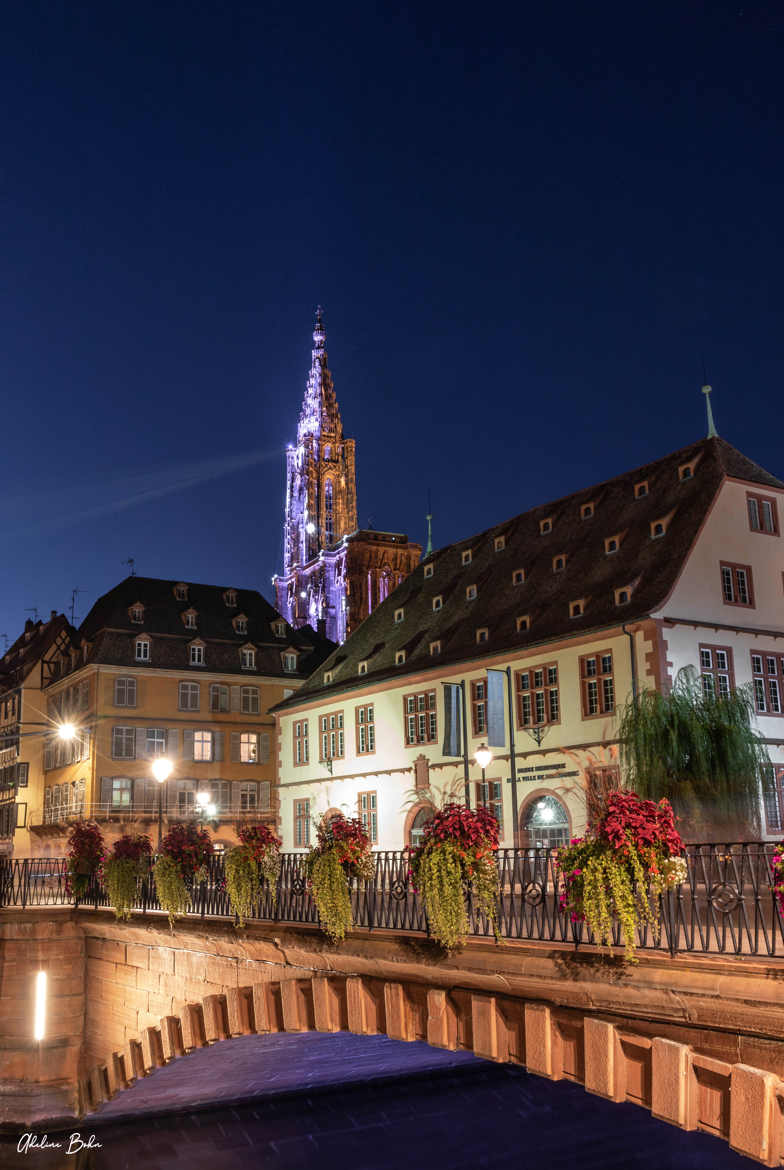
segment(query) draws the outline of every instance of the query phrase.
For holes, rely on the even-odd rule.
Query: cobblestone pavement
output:
[[[0,1168],[7,1170],[289,1170],[523,1170],[750,1170],[755,1165],[709,1135],[683,1132],[654,1120],[639,1107],[609,1103],[568,1082],[552,1083],[514,1067],[484,1063],[468,1054],[441,1053],[419,1044],[405,1045],[380,1037],[310,1035],[242,1038],[194,1054],[149,1077],[77,1127],[84,1142],[92,1133],[103,1148],[67,1157],[63,1150],[17,1154],[14,1142],[0,1145]],[[221,1105],[193,1111],[193,1092],[204,1102],[222,1093]],[[251,1089],[259,1097],[251,1104],[227,1104],[230,1093],[237,1100]],[[49,1139],[68,1143],[68,1134],[49,1134]],[[190,1111],[182,1108],[190,1093]],[[179,1110],[164,1116],[160,1109]]]

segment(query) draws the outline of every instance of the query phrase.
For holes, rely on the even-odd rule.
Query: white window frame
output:
[[[260,701],[259,688],[251,686],[244,686],[241,688],[240,699],[241,712],[245,714],[260,714]]]
[[[187,711],[200,710],[200,684],[195,683],[188,681],[180,681],[178,685],[178,709]],[[188,701],[187,703],[183,701],[183,696],[188,695],[192,697],[195,693],[195,703]]]
[[[213,762],[215,741],[214,734],[211,730],[201,729],[194,731],[193,738],[193,758],[194,762]]]
[[[136,639],[135,646],[135,661],[142,662],[148,663],[151,658],[151,653],[150,640],[145,638]]]
[[[189,659],[190,665],[202,666],[205,665],[204,645],[190,645],[190,654]]]

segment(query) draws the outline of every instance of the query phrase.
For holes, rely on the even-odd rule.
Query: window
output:
[[[582,520],[592,518],[594,514],[594,504],[591,502],[582,505],[580,514]]]
[[[501,781],[476,782],[476,807],[483,807],[489,810],[497,820],[499,827],[499,835],[503,834],[503,798]]]
[[[358,816],[364,829],[368,835],[371,845],[378,843],[377,795],[377,794],[374,792],[359,792],[358,797]]]
[[[530,619],[529,615],[521,615],[516,618],[516,632],[527,632],[530,627]]]
[[[241,634],[247,634],[248,626],[247,618],[243,615],[239,615],[234,620],[233,624],[236,633]]]
[[[258,762],[258,738],[257,733],[244,732],[240,734],[240,762],[247,764],[254,764]]]
[[[434,570],[434,566],[431,564],[426,564],[424,567],[424,578],[429,579],[433,577]]]
[[[206,730],[199,730],[194,732],[193,745],[193,759],[197,762],[211,762],[213,759],[213,732]]]
[[[580,657],[580,666],[583,718],[612,713],[615,708],[615,697],[612,652],[607,650],[599,654]]]
[[[374,706],[370,704],[357,707],[356,712],[356,746],[357,754],[363,755],[375,753],[375,735]]]
[[[780,834],[784,826],[784,767],[778,766],[770,766],[763,769],[761,778],[762,786],[763,802],[767,832]]]
[[[405,695],[403,699],[405,728],[405,741],[407,746],[418,744],[432,744],[437,742],[437,727],[436,694],[435,690]]]
[[[114,682],[114,706],[135,707],[137,702],[137,682],[135,678],[131,677],[129,678],[116,678]]]
[[[309,763],[309,725],[308,720],[300,720],[293,723],[293,754],[295,766],[304,765]]]
[[[558,723],[560,719],[560,701],[557,663],[549,663],[516,673],[517,707],[518,727],[523,728],[545,724]]]
[[[254,648],[243,648],[241,651],[241,665],[242,669],[246,669],[255,670],[256,662],[256,653]]]
[[[540,521],[540,535],[549,534],[552,530],[552,518],[548,517]]]
[[[112,757],[116,759],[134,759],[136,754],[135,746],[136,742],[135,728],[131,727],[114,726],[112,730]]]
[[[186,628],[191,629],[196,629],[197,623],[197,616],[195,611],[189,610],[184,615],[184,623]]]
[[[136,605],[131,608],[130,612],[131,622],[139,624],[143,623],[144,611],[144,607],[140,605]]]
[[[190,665],[204,665],[204,646],[200,644],[190,645]]]
[[[751,567],[747,565],[739,565],[721,562],[720,567],[723,600],[725,604],[742,606],[753,608],[754,604],[751,571]]]
[[[228,712],[230,708],[230,694],[228,686],[219,684],[210,684],[210,711],[215,712]],[[198,684],[179,684],[182,686],[188,685],[198,687]]]
[[[257,799],[258,787],[256,782],[244,782],[240,784],[240,811],[244,812],[257,810]]]
[[[473,584],[466,587],[466,600],[472,600],[476,599],[477,595],[477,586]]]
[[[310,803],[309,799],[301,799],[293,801],[294,809],[294,844],[296,848],[302,848],[310,846]]]
[[[505,548],[505,536],[497,536],[494,540],[494,551],[497,552],[503,551]]]
[[[325,671],[323,677],[324,686],[325,685],[331,684],[333,680],[333,671]]]
[[[138,639],[135,644],[135,657],[136,661],[145,662],[150,662],[150,642],[145,639]]]
[[[400,608],[395,610],[394,617],[394,623],[398,624],[402,623],[404,619],[404,608]]]
[[[441,595],[436,595],[432,600],[432,607],[433,611],[437,611],[441,610],[443,603],[443,599]]]
[[[514,571],[512,578],[513,582],[513,585],[519,585],[524,583],[525,579],[525,572],[522,568]]]
[[[288,673],[293,673],[297,671],[297,653],[287,653],[283,655],[283,663],[284,671]]]
[[[174,588],[175,600],[186,601],[188,597],[188,586],[184,583],[178,583]]]
[[[165,729],[157,728],[146,728],[146,754],[149,756],[164,755],[166,750],[166,733]]]
[[[180,681],[178,691],[178,706],[180,710],[194,710],[198,711],[200,707],[200,685],[192,682]]]
[[[566,554],[560,554],[553,558],[552,566],[554,572],[559,572],[564,570],[566,562]]]
[[[209,786],[212,801],[216,806],[218,812],[228,812],[231,808],[231,786],[229,781],[211,780]]]
[[[326,760],[344,757],[344,724],[343,711],[331,713],[320,717],[320,742],[321,760]]]
[[[648,495],[649,489],[648,481],[642,481],[634,484],[634,498],[637,499],[643,498]]]
[[[570,608],[569,613],[571,618],[582,616],[584,612],[584,604],[583,600],[575,600],[570,603]]]
[[[247,714],[260,714],[260,707],[259,688],[250,686],[243,686],[241,689],[241,712]]]
[[[693,476],[693,463],[688,463],[680,466],[678,469],[678,477],[681,482],[691,479]]]
[[[285,637],[286,631],[285,623],[281,621],[272,622],[272,632],[275,637]]]
[[[734,687],[732,652],[731,648],[700,644],[699,648],[701,681],[703,692],[706,697],[718,696],[725,697],[729,695]]]
[[[128,778],[120,778],[116,777],[112,778],[111,797],[111,807],[113,810],[124,809],[130,809],[132,800],[132,781]]]
[[[406,650],[400,650],[396,652],[395,659],[395,665],[401,665],[405,663],[406,659]]]
[[[193,789],[179,789],[177,793],[177,810],[179,814],[184,816],[194,812],[195,806],[195,793]]]
[[[469,549],[462,551],[461,562],[464,567],[472,562],[472,550]]]
[[[474,736],[481,736],[485,734],[487,727],[487,684],[485,680],[471,681],[472,721]]]
[[[605,539],[605,552],[607,555],[611,555],[617,552],[620,544],[620,536],[613,536]]]
[[[430,656],[435,656],[440,655],[441,651],[441,640],[434,640],[429,645],[429,650]]]
[[[409,836],[409,848],[417,848],[423,844],[424,836],[424,826],[432,819],[433,813],[432,808],[424,807],[417,812],[410,829]]]
[[[666,524],[664,520],[652,521],[650,527],[650,534],[652,539],[658,539],[664,535],[666,531]]]
[[[555,796],[547,794],[531,801],[524,813],[525,846],[529,848],[542,848],[553,849],[565,846],[569,844],[570,830],[568,816],[563,805]]]
[[[328,546],[332,544],[334,540],[334,520],[333,497],[333,485],[331,480],[327,480],[325,486],[324,500],[325,502],[325,542]]]
[[[615,602],[616,606],[620,606],[628,604],[631,599],[631,587],[625,587],[620,589],[615,589]]]
[[[774,653],[751,653],[753,689],[756,709],[759,714],[782,715],[782,683],[784,679],[784,658]]]
[[[236,607],[237,603],[237,592],[233,589],[227,589],[224,594],[224,601],[226,606],[230,608]]]
[[[773,498],[750,493],[747,493],[747,503],[750,531],[774,535],[778,535],[779,531],[776,500]]]
[[[363,660],[358,663],[358,675],[363,675],[367,673],[367,661]]]
[[[477,644],[481,644],[487,642],[489,635],[488,628],[484,627],[476,629],[475,639]]]

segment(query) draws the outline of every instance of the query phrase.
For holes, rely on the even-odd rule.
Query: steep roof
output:
[[[328,658],[300,690],[278,707],[293,706],[309,696],[333,692],[392,676],[404,678],[406,674],[507,650],[512,651],[642,618],[662,604],[674,584],[713,499],[726,476],[781,489],[784,484],[719,437],[699,441],[654,462],[523,513],[492,528],[432,553]],[[661,519],[667,528],[662,539],[651,539],[651,525]],[[583,616],[570,617],[571,602],[585,598]],[[615,590],[629,588],[629,604],[616,605]],[[530,629],[517,632],[517,617],[530,616]],[[678,469],[693,462],[693,475],[681,480]],[[617,538],[618,550],[608,556],[604,540]],[[635,485],[647,481],[648,494],[636,499]],[[476,644],[476,629],[487,628],[487,642]],[[431,657],[429,647],[436,640],[442,644],[438,658]],[[397,651],[406,651],[405,665],[394,665]],[[554,558],[565,556],[563,571],[554,571]],[[518,569],[526,574],[523,584],[512,583]],[[593,504],[593,515],[583,519],[584,505]],[[467,587],[476,586],[477,598],[468,600]],[[358,676],[359,662],[367,661],[367,673]],[[552,530],[542,533],[541,524],[549,518]],[[442,597],[442,608],[433,610],[433,598]],[[322,683],[326,671],[332,671],[333,683]],[[495,551],[496,538],[503,538],[503,550]],[[396,624],[394,614],[402,608],[403,620]],[[470,564],[463,564],[463,553],[471,552]]]
[[[206,669],[210,672],[284,676],[280,653],[290,648],[298,652],[298,671],[285,673],[285,677],[306,678],[333,648],[334,644],[308,627],[294,630],[258,591],[231,587],[190,583],[130,575],[96,602],[80,627],[79,635],[91,645],[87,661],[121,665],[133,662],[133,642],[141,632],[158,642],[151,665],[203,672],[204,668],[190,667],[187,650],[189,642],[200,639],[209,646]],[[256,647],[256,671],[241,670],[239,651],[245,644]],[[182,616],[189,610],[196,610],[196,629],[186,627]],[[138,603],[143,607],[142,623],[131,621],[130,608]],[[238,633],[233,623],[238,615],[247,618],[247,630]],[[178,599],[175,594],[176,586],[185,584],[187,591],[186,599]],[[272,631],[273,622],[284,623],[284,635],[279,637]],[[236,595],[236,604],[228,606],[226,598],[230,591]]]
[[[48,621],[26,621],[24,631],[0,658],[0,693],[18,686],[47,652],[62,632],[69,638],[75,632],[64,615],[53,612]]]

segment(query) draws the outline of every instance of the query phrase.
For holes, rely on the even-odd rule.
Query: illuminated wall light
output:
[[[38,1041],[44,1039],[45,1030],[45,1026],[47,979],[47,975],[45,971],[39,971],[36,976],[35,985],[34,1030],[34,1039]]]

